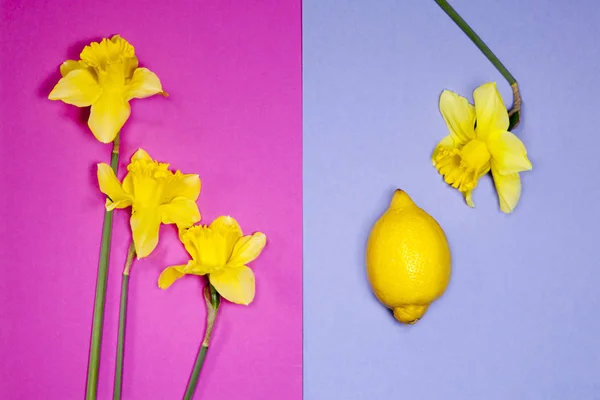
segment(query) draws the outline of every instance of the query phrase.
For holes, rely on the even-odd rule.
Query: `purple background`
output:
[[[511,89],[495,69],[433,1],[305,0],[303,13],[304,149],[304,384],[306,400],[427,399],[600,399],[600,182],[599,177],[600,119],[600,8],[597,1],[453,0],[452,4],[492,48],[519,81],[524,99],[523,122],[515,132],[526,144],[535,170],[523,174],[523,196],[513,215],[502,215],[490,177],[483,179],[473,196],[477,209],[469,209],[458,192],[445,184],[430,163],[431,150],[448,133],[438,110],[438,96],[443,89],[451,89],[471,98],[472,90],[484,82],[496,80],[504,98],[511,102]],[[453,275],[447,292],[416,326],[400,326],[370,292],[364,270],[364,246],[372,224],[386,208],[396,186],[406,190],[417,203],[436,218],[449,236],[453,257]]]
[[[110,147],[95,140],[86,125],[86,112],[65,104],[47,100],[48,93],[60,77],[58,67],[67,58],[77,57],[84,44],[118,32],[134,45],[141,64],[157,73],[170,96],[132,101],[132,115],[122,131],[120,178],[134,150],[142,146],[151,156],[187,173],[198,173],[203,181],[199,202],[204,224],[225,213],[237,218],[245,232],[262,231],[267,235],[267,248],[251,265],[256,275],[257,294],[249,308],[223,302],[195,398],[217,400],[302,399],[302,330],[301,41],[301,1],[216,0],[212,1],[82,1],[2,0],[0,28],[1,108],[0,136],[0,400],[67,400],[84,398],[92,315],[104,201],[96,182],[96,163],[110,160]],[[159,246],[149,257],[134,263],[131,276],[125,350],[123,399],[130,400],[169,400],[182,398],[204,333],[206,316],[200,277],[185,277],[164,292],[157,287],[157,278],[165,266],[184,263],[189,259],[172,226],[162,226]],[[108,285],[98,400],[112,399],[112,392],[121,276],[130,238],[127,211],[116,210]]]

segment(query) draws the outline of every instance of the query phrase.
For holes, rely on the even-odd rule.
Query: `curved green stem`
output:
[[[97,389],[99,369],[100,353],[106,293],[106,288],[112,231],[113,211],[105,211],[102,233],[101,246],[97,276],[97,281],[95,299],[91,341],[88,366],[88,370],[86,394],[86,400],[95,400],[97,396]],[[119,155],[119,150],[120,144],[119,135],[117,135],[113,142],[113,147],[111,159],[111,167],[117,174]]]
[[[446,0],[434,0],[439,6],[457,25],[472,41],[494,66],[507,81],[511,87],[513,94],[513,108],[509,111],[510,123],[509,130],[513,129],[520,123],[520,111],[522,102],[517,82],[514,77],[485,43],[473,30],[466,22]]]
[[[201,346],[185,393],[184,400],[190,400],[193,398],[206,355],[209,345],[210,339],[216,318],[218,309],[220,304],[220,296],[209,282],[204,291],[204,295],[207,308],[207,324],[204,339]]]
[[[117,400],[121,399],[122,388],[123,366],[125,332],[128,296],[129,278],[131,266],[136,253],[133,241],[129,248],[128,254],[123,273],[121,291],[119,322],[118,335],[117,350],[114,383],[114,392],[113,399]]]

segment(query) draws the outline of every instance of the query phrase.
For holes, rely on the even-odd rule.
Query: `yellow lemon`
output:
[[[441,296],[448,286],[451,272],[451,255],[446,236],[436,220],[416,205],[404,191],[396,190],[388,209],[378,220],[373,227],[368,240],[366,254],[366,265],[368,277],[372,288],[379,301],[393,311],[394,316],[398,321],[408,324],[416,323],[426,312],[430,304]]]

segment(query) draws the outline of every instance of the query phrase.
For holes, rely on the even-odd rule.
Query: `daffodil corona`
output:
[[[195,174],[183,174],[179,171],[173,172],[169,170],[169,164],[159,163],[151,158],[144,150],[140,149],[131,157],[131,163],[127,166],[128,172],[121,184],[109,165],[102,163],[98,164],[98,178],[100,190],[108,196],[106,203],[106,209],[133,207],[130,222],[135,250],[138,258],[146,257],[153,251],[158,242],[160,224],[176,224],[179,229],[188,228],[201,219],[196,201],[199,196],[201,185],[199,176]]]
[[[255,294],[255,276],[251,269],[245,265],[258,257],[266,243],[266,236],[259,232],[249,235],[243,236],[242,231],[237,221],[231,217],[222,216],[218,218],[208,226],[194,226],[180,233],[180,239],[192,258],[186,265],[179,265],[166,268],[159,277],[158,283],[160,288],[165,289],[171,286],[173,282],[187,274],[200,275],[208,275],[209,281],[221,296],[234,303],[247,305],[251,303]]]
[[[479,179],[491,170],[498,195],[501,210],[506,213],[512,212],[520,199],[521,187],[519,172],[530,170],[532,166],[528,158],[525,146],[515,135],[508,131],[509,119],[507,110],[494,82],[479,86],[474,92],[474,106],[470,104],[466,98],[447,90],[441,94],[439,108],[450,133],[437,146],[432,155],[432,162],[447,183],[464,194],[467,204],[473,208],[472,192],[476,188]]]
[[[60,70],[62,77],[49,95],[49,100],[61,100],[66,103],[80,107],[91,107],[88,123],[89,127],[97,139],[104,143],[112,142],[129,117],[131,112],[129,101],[134,98],[146,98],[163,92],[160,80],[154,73],[147,69],[138,67],[138,60],[135,54],[134,47],[119,35],[115,35],[110,39],[104,39],[100,42],[94,42],[84,48],[80,55],[80,60],[67,60],[61,65]]]

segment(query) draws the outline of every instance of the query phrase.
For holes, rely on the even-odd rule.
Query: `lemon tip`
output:
[[[393,309],[393,313],[396,320],[405,324],[412,325],[419,321],[424,315],[430,305],[407,305],[399,307]]]

